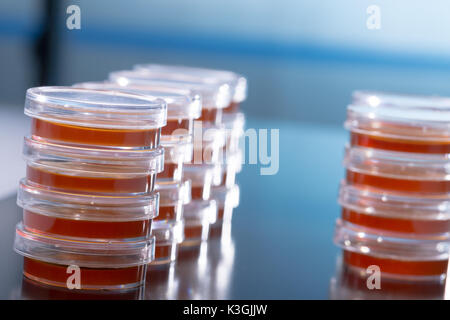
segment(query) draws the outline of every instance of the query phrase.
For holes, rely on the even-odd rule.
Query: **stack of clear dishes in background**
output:
[[[110,73],[109,81],[126,88],[151,86],[178,89],[187,89],[197,93],[202,97],[202,110],[201,115],[194,126],[193,156],[189,164],[184,165],[184,177],[192,182],[191,202],[184,207],[184,215],[185,240],[181,243],[183,247],[197,246],[208,238],[211,224],[218,228],[222,226],[223,218],[217,214],[225,209],[224,199],[228,188],[236,198],[235,176],[241,167],[242,158],[238,140],[242,137],[245,117],[239,110],[239,104],[246,99],[247,83],[245,78],[233,72],[190,67],[149,64],[135,66],[134,70],[128,71],[119,71]],[[238,200],[232,200],[233,204],[227,205],[227,209],[238,204]],[[215,187],[220,187],[214,193]]]
[[[336,226],[335,242],[344,250],[344,264],[351,269],[362,272],[371,266],[379,267],[382,277],[390,279],[421,280],[445,279],[448,264],[450,235],[450,98],[400,95],[374,92],[354,92],[353,102],[348,108],[347,120],[345,124],[351,135],[351,143],[346,149],[344,164],[346,171],[346,178],[341,185],[339,199],[342,209],[342,215]]]
[[[163,170],[164,152],[160,144],[160,130],[166,123],[167,112],[165,100],[151,99],[133,94],[66,87],[40,87],[28,89],[26,97],[25,113],[32,118],[31,133],[24,141],[24,156],[27,168],[26,178],[21,181],[18,196],[18,203],[24,210],[23,221],[17,227],[14,247],[17,252],[24,256],[24,275],[28,278],[48,285],[80,289],[120,289],[137,287],[144,283],[147,265],[153,260],[155,241],[151,233],[153,219],[158,216],[159,194],[154,191],[157,174]]]

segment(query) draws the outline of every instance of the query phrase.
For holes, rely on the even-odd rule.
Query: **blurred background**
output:
[[[25,88],[39,84],[71,84],[79,81],[104,79],[109,71],[129,67],[138,62],[151,62],[184,64],[236,70],[251,78],[248,102],[245,107],[248,115],[253,116],[340,125],[345,116],[344,107],[349,100],[350,92],[356,88],[366,88],[419,93],[450,94],[450,43],[447,32],[450,26],[448,2],[444,0],[431,0],[425,6],[422,0],[343,0],[339,1],[289,0],[272,1],[268,0],[218,0],[214,1],[196,0],[185,2],[174,0],[157,1],[137,0],[120,1],[92,0],[87,1],[2,0],[0,4],[0,69],[3,75],[0,85],[0,103],[18,106],[22,104]],[[82,20],[81,30],[66,30],[66,8],[71,4],[80,5]],[[381,10],[381,30],[369,30],[366,26],[368,5],[377,4]]]
[[[28,87],[40,85],[69,85],[77,82],[105,79],[111,70],[128,69],[138,63],[180,64],[232,70],[243,74],[249,79],[249,96],[243,107],[248,120],[247,128],[280,128],[280,172],[274,176],[260,177],[258,167],[247,167],[239,177],[243,196],[235,232],[241,235],[237,258],[239,268],[249,268],[259,262],[249,252],[264,257],[270,249],[273,258],[264,262],[267,267],[245,274],[247,283],[238,277],[244,273],[236,273],[236,283],[246,283],[236,288],[236,298],[324,297],[334,268],[333,223],[339,213],[336,198],[339,181],[342,177],[341,159],[348,134],[341,127],[346,115],[345,109],[355,88],[426,94],[450,95],[450,10],[447,0],[339,0],[277,0],[193,0],[189,1],[167,0],[161,1],[135,0],[119,1],[97,0],[72,1],[28,0],[1,0],[0,5],[0,148],[0,197],[13,193],[25,167],[20,158],[22,136],[28,131],[26,116],[22,116],[25,91]],[[81,30],[68,30],[66,26],[66,7],[76,3],[81,9]],[[366,10],[372,4],[380,7],[381,29],[370,30],[366,25],[369,15]],[[305,276],[301,287],[287,277],[297,274],[314,274],[322,275],[317,278]],[[272,276],[274,269],[287,279],[283,282]],[[271,292],[254,289],[264,285],[273,288]],[[286,260],[293,252],[296,260]],[[301,258],[306,254],[309,260]]]

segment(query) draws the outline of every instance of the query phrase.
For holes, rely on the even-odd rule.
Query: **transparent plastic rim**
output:
[[[16,228],[16,235],[14,245],[14,250],[22,256],[41,261],[61,265],[76,265],[80,267],[99,268],[123,268],[147,264],[153,260],[154,254],[155,239],[151,238],[146,240],[136,241],[128,241],[100,240],[96,241],[88,239],[84,240],[80,239],[76,241],[53,237],[47,235],[37,234],[25,230],[22,223],[19,223]]]
[[[230,205],[231,208],[235,208],[239,205],[240,191],[239,186],[237,185],[233,185],[232,187],[228,188],[224,186],[218,187],[212,187],[211,192],[211,198],[215,200],[216,201],[219,208],[224,208],[225,204]]]
[[[191,181],[189,180],[184,181],[180,182],[171,180],[164,180],[160,179],[156,181],[155,187],[155,191],[159,192],[160,196],[160,201],[161,205],[165,205],[166,206],[171,205],[175,205],[181,202],[185,204],[189,203],[191,199],[191,195],[190,191],[191,187]]]
[[[26,179],[21,179],[19,186],[17,200],[18,206],[31,212],[53,217],[72,220],[103,221],[136,221],[152,219],[158,216],[158,211],[160,198],[159,193],[154,193],[149,195],[127,196],[103,196],[79,194],[73,194],[64,192],[60,192],[38,187],[27,183]]]
[[[214,200],[193,200],[188,204],[184,206],[183,216],[185,221],[185,226],[195,226],[202,225],[206,223],[212,224],[216,222],[217,218],[218,210],[217,202]]]
[[[371,148],[359,147],[351,147],[347,146],[344,161],[344,166],[348,169],[357,172],[386,177],[396,178],[406,180],[428,180],[437,181],[450,180],[450,155],[412,153],[380,150]]]
[[[146,70],[137,70],[129,71],[126,70],[122,71],[117,71],[109,73],[109,80],[122,86],[136,85],[145,86],[159,86],[178,89],[188,89],[202,97],[202,109],[219,109],[226,108],[231,103],[231,91],[228,84],[218,83],[207,83],[196,80],[188,79],[179,79],[169,76],[166,74],[157,73],[155,74]]]
[[[180,65],[143,64],[134,65],[134,70],[146,70],[158,74],[168,74],[175,78],[189,80],[200,80],[207,83],[215,83],[222,82],[227,83],[230,87],[232,92],[233,102],[239,103],[245,100],[247,96],[247,79],[242,75],[226,70],[221,70],[186,66]]]
[[[347,107],[348,115],[347,120],[345,124],[346,128],[353,132],[390,138],[417,141],[437,141],[450,142],[450,98],[446,97],[432,96],[424,96],[377,92],[365,91],[357,91],[353,93],[353,103]],[[400,130],[392,127],[387,131],[385,124],[399,124],[411,129],[409,130]]]
[[[437,220],[450,220],[450,196],[434,197],[423,197],[411,196],[407,194],[399,194],[387,192],[380,190],[369,189],[347,184],[345,181],[342,180],[339,193],[339,204],[345,208],[368,215],[403,219]]]
[[[37,87],[28,89],[26,93],[25,110],[25,114],[31,117],[47,121],[84,127],[89,127],[115,129],[149,129],[160,128],[166,124],[167,111],[166,102],[162,99],[151,99],[141,95],[122,92],[57,86],[51,87]]]
[[[36,140],[29,137],[24,137],[23,156],[26,162],[38,166],[46,166],[46,162],[50,162],[52,166],[60,168],[57,164],[71,163],[83,165],[109,165],[114,166],[119,170],[119,166],[125,169],[123,173],[135,174],[146,173],[157,173],[163,171],[164,157],[164,148],[161,146],[155,149],[147,150],[97,149],[99,148],[78,147],[56,144]],[[80,171],[75,167],[61,166],[60,170],[71,171]],[[89,171],[87,166],[84,166],[83,171]],[[106,173],[102,171],[102,175]]]
[[[201,96],[187,89],[180,89],[154,85],[135,85],[121,86],[120,84],[112,82],[105,81],[103,82],[86,82],[73,85],[73,87],[80,88],[99,90],[117,91],[126,93],[143,95],[152,100],[162,99],[166,102],[167,108],[167,119],[195,119],[200,118],[202,106]]]
[[[184,239],[184,223],[181,219],[180,221],[171,222],[159,221],[155,221],[152,226],[152,236],[154,236],[156,240],[156,245],[164,245],[177,244],[181,243]]]
[[[435,239],[407,238],[395,237],[391,235],[383,235],[368,228],[363,227],[337,219],[334,240],[335,244],[345,250],[353,252],[381,258],[386,258],[395,260],[414,261],[432,261],[445,260],[449,258],[450,240],[449,236]]]

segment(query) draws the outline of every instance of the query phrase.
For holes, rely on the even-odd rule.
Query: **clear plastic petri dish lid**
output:
[[[185,225],[188,226],[202,225],[206,223],[212,224],[216,222],[217,218],[218,210],[217,202],[214,200],[192,200],[191,202],[184,206],[183,217],[184,217]]]
[[[335,244],[343,249],[348,251],[380,258],[408,261],[430,261],[447,260],[449,257],[450,243],[450,237],[442,237],[434,239],[423,239],[395,237],[372,232],[373,230],[337,219],[334,240]]]
[[[26,93],[25,110],[25,114],[31,117],[51,122],[84,127],[103,128],[116,130],[127,129],[154,129],[163,127],[166,123],[167,111],[166,102],[162,99],[152,99],[142,95],[122,92],[103,90],[98,90],[58,86],[52,87],[37,87],[28,89]]]
[[[44,215],[63,219],[74,220],[101,221],[115,222],[120,221],[135,221],[152,219],[158,216],[159,201],[160,197],[158,193],[154,193],[146,195],[114,196],[102,196],[83,194],[73,194],[65,192],[54,191],[27,183],[26,178],[20,181],[17,197],[17,205],[25,210]]]
[[[389,138],[396,138],[404,140],[423,141],[444,141],[448,142],[450,138],[450,97],[428,96],[421,96],[365,91],[357,91],[353,93],[353,103],[347,107],[347,120],[345,123],[346,128],[353,132],[378,136]]]
[[[229,205],[233,208],[234,208],[238,207],[239,203],[240,194],[240,190],[238,185],[234,185],[230,188],[228,188],[224,186],[218,187],[213,187],[211,190],[211,198],[215,200],[217,202],[217,206],[220,208],[224,208],[225,204]]]
[[[247,96],[247,79],[241,75],[231,71],[187,66],[179,65],[146,64],[140,64],[133,67],[135,70],[142,71],[142,70],[181,80],[200,81],[208,83],[225,83],[230,86],[232,94],[232,102],[239,103],[245,100]]]
[[[160,179],[156,181],[155,190],[159,193],[160,197],[160,202],[162,206],[176,205],[181,202],[181,203],[186,204],[190,202],[191,198],[191,181],[189,180],[184,181],[180,182],[171,180],[166,180]]]
[[[392,218],[413,220],[411,219],[437,221],[450,219],[450,197],[446,196],[422,197],[413,196],[406,193],[402,194],[387,192],[380,190],[376,190],[348,184],[342,180],[339,192],[339,204],[344,208],[368,215]]]
[[[177,89],[191,90],[192,92],[201,96],[203,109],[222,109],[228,107],[231,101],[231,96],[230,85],[223,83],[206,83],[201,81],[188,79],[178,79],[162,74],[157,73],[157,74],[144,70],[136,70],[132,71],[117,71],[109,73],[109,80],[122,86],[133,86],[137,85],[144,86],[158,86]]]
[[[137,266],[147,264],[153,260],[154,256],[155,239],[151,238],[146,240],[134,241],[118,241],[114,240],[94,241],[89,239],[73,241],[69,240],[41,234],[36,234],[25,230],[22,223],[19,223],[16,228],[16,232],[14,244],[14,250],[19,254],[25,257],[49,263],[61,265],[76,265],[80,267],[95,268],[123,268]]]
[[[408,180],[441,181],[446,181],[450,180],[450,156],[446,154],[428,154],[388,151],[377,149],[361,147],[351,147],[347,146],[344,159],[344,166],[348,169],[355,172],[378,176]]]
[[[202,106],[201,96],[191,90],[182,88],[177,88],[159,85],[154,85],[150,84],[144,85],[131,85],[123,86],[118,83],[105,81],[103,82],[86,82],[73,85],[73,87],[97,90],[102,90],[115,91],[142,95],[152,100],[162,99],[166,102],[167,108],[167,119],[195,119],[200,118]]]
[[[180,221],[154,221],[152,228],[152,236],[154,236],[156,240],[156,245],[170,245],[176,243],[176,244],[181,243],[184,239],[184,223],[181,219]]]
[[[46,168],[53,171],[59,169],[74,175],[104,176],[122,174],[149,174],[158,173],[163,170],[164,162],[164,148],[131,150],[123,149],[105,149],[73,146],[57,144],[44,141],[36,140],[30,137],[24,137],[23,156],[26,162],[36,167]]]

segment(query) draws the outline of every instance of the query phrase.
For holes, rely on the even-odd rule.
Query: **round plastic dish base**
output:
[[[396,233],[399,237],[404,236],[410,237],[415,235],[418,236],[441,237],[447,235],[448,238],[450,227],[450,220],[422,220],[408,217],[400,218],[382,216],[378,216],[343,208],[341,217],[343,221],[346,221],[355,225],[359,225],[363,227],[372,229],[375,233],[377,229],[381,233]]]
[[[426,278],[441,277],[446,274],[450,247],[450,242],[448,237],[438,238],[420,238],[414,237],[402,238],[393,233],[389,234],[382,234],[373,230],[338,219],[336,223],[334,242],[344,250],[344,262],[353,267],[365,270],[372,265],[378,266],[383,276],[394,278],[401,278],[406,279],[412,277],[421,277]]]
[[[145,286],[139,286],[134,288],[118,290],[93,290],[73,289],[69,289],[61,287],[57,287],[34,281],[24,276],[22,280],[21,293],[20,299],[29,300],[142,300],[145,292]]]
[[[344,165],[347,170],[347,182],[350,184],[358,184],[394,192],[410,192],[427,194],[450,193],[450,177],[448,173],[448,168],[449,160],[447,155],[436,155],[386,151],[369,148],[357,147],[348,148],[347,146],[344,159]]]
[[[160,206],[159,208],[159,212],[158,216],[153,220],[156,221],[179,221],[182,219],[183,209],[183,201],[180,201],[179,204],[172,205],[168,205]]]
[[[126,194],[148,193],[153,191],[156,174],[163,170],[164,152],[163,147],[147,150],[120,150],[100,148],[75,147],[48,143],[25,137],[23,151],[27,167],[27,177],[29,182],[48,189],[63,190],[67,192],[81,193]]]
[[[25,258],[23,270],[25,276],[35,281],[55,286],[80,289],[109,290],[123,289],[135,287],[144,283],[146,267],[154,257],[155,238],[136,241],[96,240],[79,238],[75,240],[33,233],[27,231],[20,222],[16,228],[16,233],[14,245],[14,250]]]
[[[150,234],[152,220],[158,213],[159,193],[140,196],[102,196],[74,194],[49,190],[31,185],[24,179],[20,182],[17,198],[17,204],[23,208],[23,225],[25,230],[31,233],[60,238],[102,240],[110,239],[119,240],[145,240]]]
[[[79,146],[89,146],[117,148],[141,148],[152,149],[158,147],[160,142],[161,129],[141,130],[114,130],[76,126],[56,123],[37,119],[33,119],[31,123],[31,134],[33,139],[55,143]]]
[[[428,196],[406,193],[398,193],[390,192],[380,189],[376,189],[361,185],[350,185],[342,181],[339,192],[339,202],[342,207],[342,220],[372,230],[371,232],[381,234],[396,233],[397,237],[404,238],[416,237],[417,238],[448,238],[450,234],[450,213],[448,209],[449,197],[445,194],[438,196]]]
[[[385,177],[374,174],[368,174],[347,170],[346,180],[348,184],[365,186],[381,190],[396,192],[408,192],[420,194],[439,194],[450,193],[450,181],[417,180],[409,179],[400,179],[396,177]]]
[[[23,224],[25,229],[29,232],[52,236],[55,236],[74,239],[81,238],[90,239],[98,239],[133,240],[146,239],[150,234],[152,223],[152,219],[133,221],[91,221],[74,219],[72,220],[43,215],[24,210],[23,215]]]
[[[76,193],[107,194],[147,194],[153,192],[155,182],[156,174],[128,175],[122,176],[118,173],[115,178],[109,174],[102,177],[92,177],[87,174],[71,175],[71,172],[55,169],[60,172],[39,169],[31,166],[27,166],[27,180],[32,184],[54,190]]]
[[[69,288],[73,287],[76,288],[77,282],[75,273],[79,272],[79,289],[92,290],[113,290],[134,288],[145,284],[146,265],[137,266],[125,268],[93,268],[79,267],[68,265],[61,265],[48,263],[24,257],[24,276],[37,282],[53,286]]]
[[[450,141],[446,142],[438,142],[428,141],[422,142],[415,140],[415,141],[382,137],[368,134],[363,134],[352,132],[351,135],[351,146],[372,148],[391,151],[419,153],[426,154],[446,154],[450,153]]]
[[[155,251],[155,255],[154,259],[151,263],[151,265],[156,265],[167,264],[172,262],[176,260],[177,254],[178,246],[184,239],[184,224],[182,220],[178,221],[175,220],[171,221],[156,221],[153,228],[152,233],[156,240]]]

